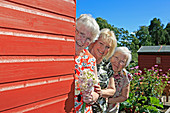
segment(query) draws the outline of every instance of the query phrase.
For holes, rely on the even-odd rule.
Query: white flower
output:
[[[95,88],[93,88],[95,84],[99,83],[98,82],[95,77],[95,74],[92,72],[88,70],[83,70],[80,74],[78,82],[80,87],[80,90],[83,91],[89,92],[93,90]]]

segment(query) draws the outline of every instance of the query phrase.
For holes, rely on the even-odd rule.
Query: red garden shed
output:
[[[66,113],[73,112],[74,106],[74,73],[75,35],[76,7],[76,0],[0,0],[0,113],[5,113]]]
[[[152,66],[157,65],[164,71],[162,72],[167,72],[170,67],[170,45],[162,46],[162,45],[160,46],[141,46],[141,47],[138,51],[138,64],[141,70],[142,69],[147,68],[151,68]]]

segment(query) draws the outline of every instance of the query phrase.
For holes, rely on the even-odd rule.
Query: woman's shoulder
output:
[[[129,82],[133,79],[132,78],[133,75],[124,68],[123,70],[122,70],[125,77]]]
[[[97,64],[97,66],[98,70],[102,70],[106,72],[109,78],[113,75],[113,72],[111,64],[108,60],[107,62],[105,59],[99,64]]]
[[[86,56],[87,54],[89,58],[94,58],[95,60],[95,57],[87,50],[89,49],[85,49],[82,51],[84,51]]]

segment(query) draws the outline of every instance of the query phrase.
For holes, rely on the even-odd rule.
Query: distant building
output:
[[[170,67],[170,45],[162,46],[163,45],[159,46],[141,46],[141,48],[137,51],[138,53],[138,64],[141,70],[143,70],[144,68],[148,68],[146,69],[153,67],[151,66],[157,65],[164,71],[162,72],[167,72]]]

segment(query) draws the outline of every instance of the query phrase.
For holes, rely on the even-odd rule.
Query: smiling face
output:
[[[77,26],[76,31],[76,38],[75,36],[76,43],[75,44],[76,54],[78,54],[84,49],[92,43],[93,39],[90,31],[86,30],[88,29],[84,27],[80,27],[78,28]]]
[[[113,71],[118,72],[122,70],[126,65],[127,59],[128,57],[124,54],[120,52],[117,52],[111,57],[110,62],[111,62]]]
[[[94,45],[91,51],[92,55],[97,59],[95,60],[102,60],[102,59],[109,51],[111,47],[111,42],[110,42],[107,40],[105,40],[101,38],[99,38],[94,44]]]

